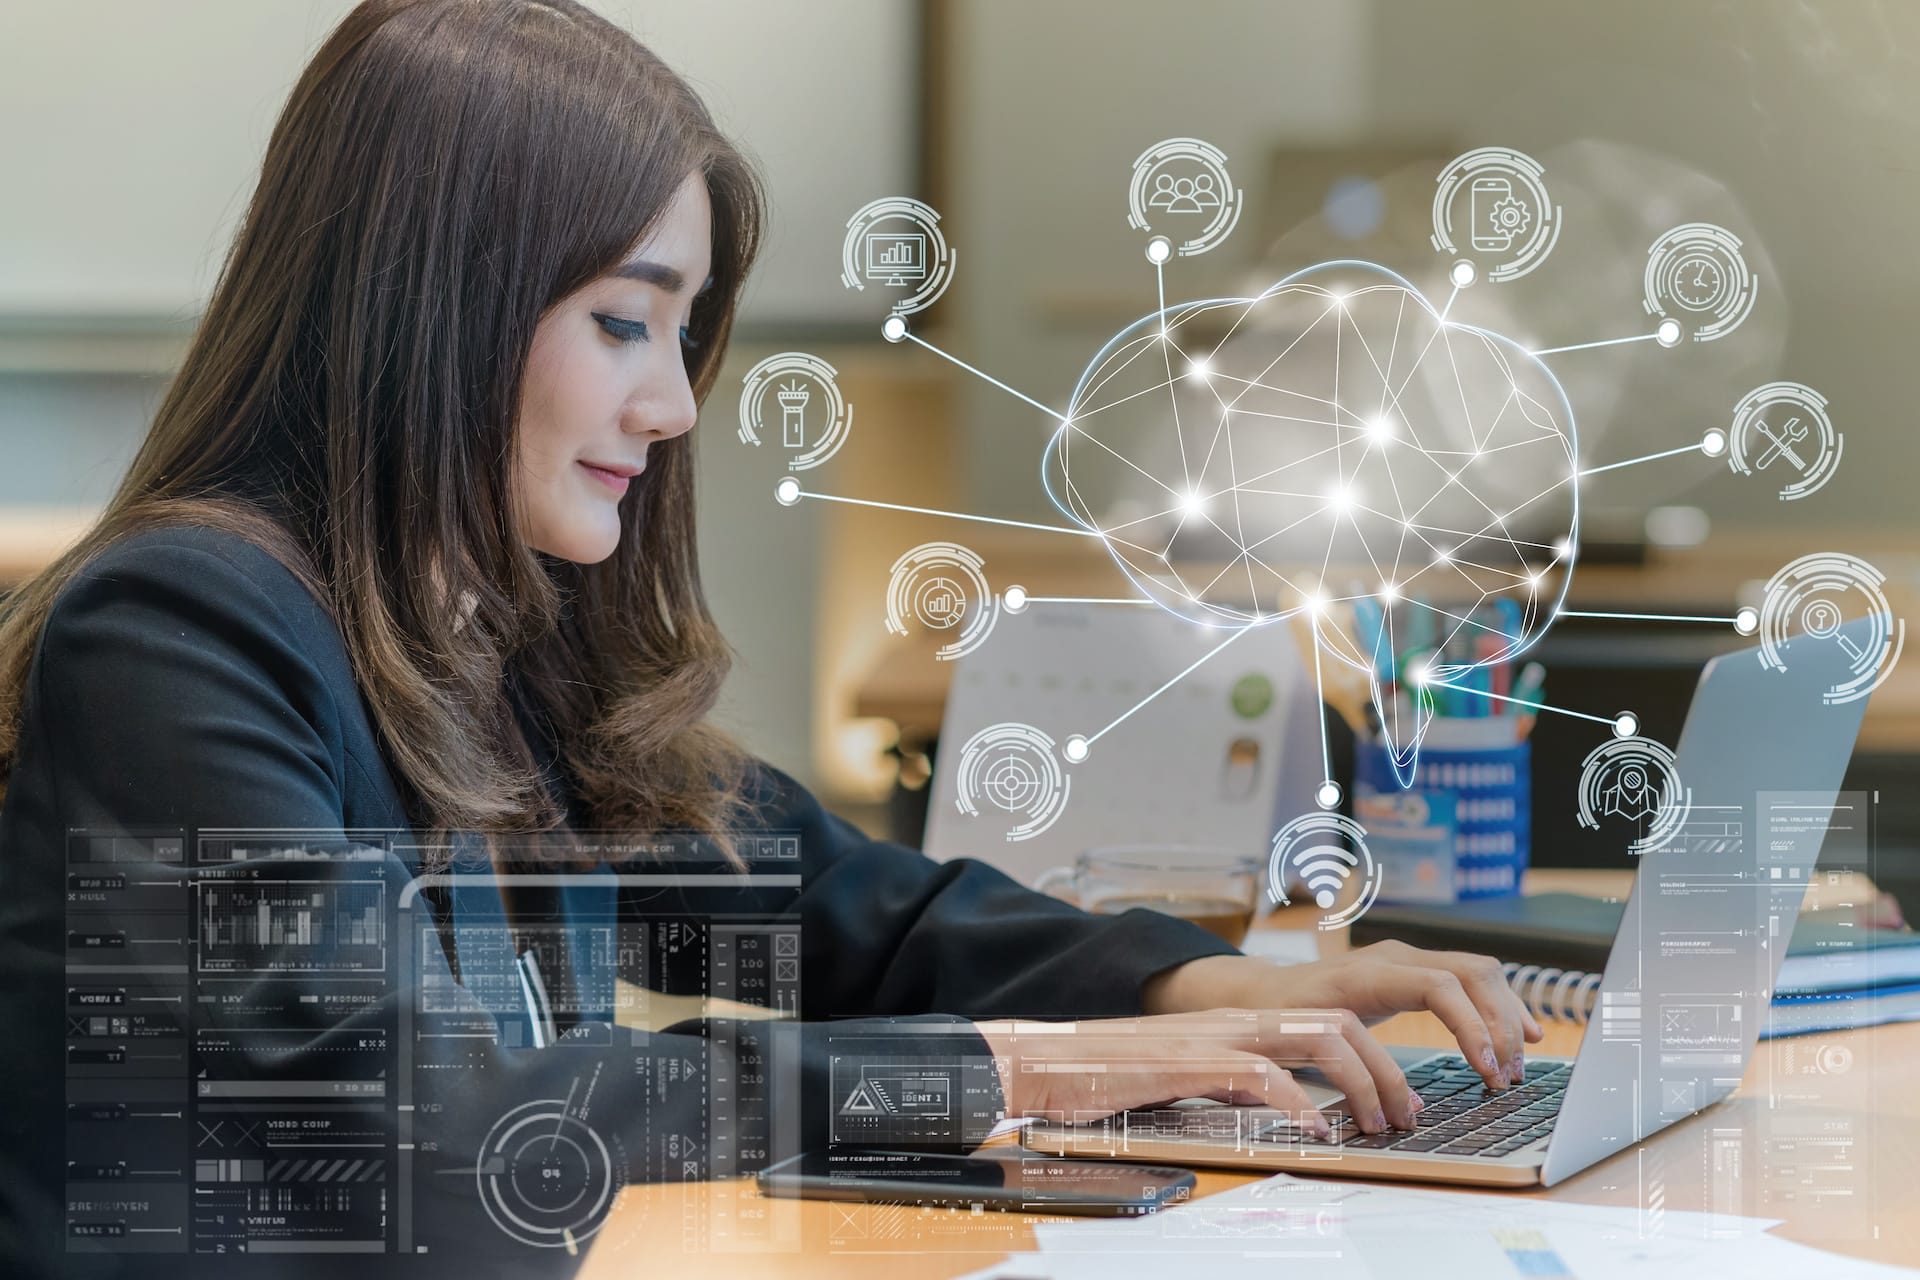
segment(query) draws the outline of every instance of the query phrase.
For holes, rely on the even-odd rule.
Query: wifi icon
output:
[[[1277,904],[1290,906],[1289,885],[1304,884],[1315,905],[1325,914],[1318,923],[1320,930],[1344,928],[1367,909],[1378,896],[1380,871],[1366,844],[1365,831],[1355,820],[1338,813],[1325,812],[1306,814],[1287,823],[1275,836],[1269,867],[1269,889]],[[1345,888],[1357,881],[1360,889],[1344,907],[1334,910]]]
[[[1293,870],[1298,880],[1305,883],[1317,906],[1323,910],[1330,909],[1338,898],[1340,890],[1359,865],[1359,856],[1343,848],[1319,846],[1295,852],[1293,860]]]

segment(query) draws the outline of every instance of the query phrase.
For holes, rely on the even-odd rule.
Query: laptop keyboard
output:
[[[1412,1131],[1392,1130],[1374,1135],[1360,1132],[1340,1102],[1322,1110],[1334,1129],[1330,1145],[1353,1149],[1429,1152],[1440,1155],[1499,1158],[1546,1137],[1554,1126],[1571,1072],[1570,1063],[1540,1064],[1530,1069],[1521,1084],[1498,1092],[1486,1087],[1478,1072],[1458,1054],[1429,1060],[1405,1071],[1407,1082],[1428,1105],[1416,1117],[1418,1127]],[[1296,1132],[1287,1124],[1287,1140],[1319,1145],[1318,1138]]]

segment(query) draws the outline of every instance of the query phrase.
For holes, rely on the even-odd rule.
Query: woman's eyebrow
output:
[[[640,258],[623,264],[612,273],[617,277],[634,280],[654,285],[669,293],[679,293],[685,285],[685,277],[680,271],[667,265]]]

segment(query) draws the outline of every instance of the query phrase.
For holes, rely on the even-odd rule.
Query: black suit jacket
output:
[[[127,1262],[63,1256],[67,1220],[87,1217],[62,1204],[70,1022],[67,851],[74,830],[185,830],[251,828],[351,834],[409,826],[401,782],[389,768],[333,618],[285,567],[244,539],[205,528],[172,528],[129,537],[97,557],[60,595],[31,664],[17,760],[0,817],[0,1032],[6,1039],[0,1094],[0,1245],[17,1272],[134,1269]],[[912,849],[868,839],[779,772],[762,767],[756,785],[756,823],[799,836],[799,888],[712,890],[720,909],[797,914],[803,950],[800,1020],[773,1026],[704,1021],[537,1051],[482,1037],[459,1042],[459,1070],[423,1051],[402,1138],[414,1139],[416,1240],[443,1262],[464,1249],[494,1267],[521,1258],[536,1270],[565,1269],[565,1250],[525,1248],[486,1214],[472,1175],[490,1127],[527,1100],[558,1097],[590,1078],[593,1124],[630,1152],[627,1178],[702,1176],[709,1160],[663,1159],[659,1134],[708,1134],[715,1081],[732,1090],[739,1124],[787,1116],[802,1148],[828,1141],[830,1058],[862,1049],[905,1062],[985,1061],[986,1044],[966,1023],[980,1016],[1082,1017],[1138,1014],[1144,981],[1179,962],[1232,949],[1190,924],[1144,911],[1102,919],[1028,890],[978,861],[933,862]],[[419,1008],[422,983],[450,991],[463,967],[442,894],[415,971],[372,1010],[348,1013],[316,1005],[290,1041],[237,1048],[263,1076],[312,1076],[314,1058],[402,1007]],[[785,1152],[737,1132],[731,1169],[745,1170]],[[392,891],[422,869],[404,848],[383,856]],[[698,1076],[700,1088],[669,1089],[649,1063]],[[141,869],[158,883],[193,873],[177,859]],[[975,1118],[991,1119],[999,1101],[996,1085],[970,1099]],[[188,1171],[205,1152],[182,1147],[175,1163]],[[184,1274],[179,1256],[159,1259],[157,1274]],[[484,1023],[488,1006],[464,993],[467,1013]],[[768,1059],[794,1064],[787,1071],[749,1069]],[[623,890],[619,911],[640,909]]]

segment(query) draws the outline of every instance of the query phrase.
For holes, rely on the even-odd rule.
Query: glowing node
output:
[[[1703,435],[1700,447],[1702,452],[1708,457],[1718,457],[1724,454],[1728,446],[1728,437],[1726,432],[1716,428],[1707,430]]]
[[[1443,548],[1435,550],[1434,560],[1434,564],[1439,565],[1446,565],[1452,563],[1452,554],[1447,550]]]
[[[1180,500],[1180,507],[1182,514],[1188,518],[1199,518],[1204,515],[1206,506],[1206,499],[1197,489],[1188,491]]]
[[[1383,415],[1370,422],[1367,428],[1367,437],[1376,442],[1382,443],[1392,440],[1396,433],[1396,426],[1390,417]]]
[[[1613,730],[1616,736],[1622,738],[1630,738],[1637,734],[1639,726],[1637,716],[1630,712],[1623,712],[1616,716],[1612,724]]]
[[[1068,761],[1078,763],[1085,761],[1090,753],[1090,743],[1085,736],[1076,734],[1069,737],[1065,740],[1063,747],[1063,753]]]
[[[1573,553],[1573,548],[1570,540],[1562,538],[1553,543],[1553,549],[1556,556],[1561,559],[1569,559]]]
[[[1005,609],[1011,613],[1022,613],[1029,603],[1028,593],[1025,588],[1016,585],[1007,587],[1003,594],[1002,602]]]
[[[1528,581],[1530,588],[1537,589],[1541,584],[1544,576],[1543,573],[1536,571],[1528,576]]]
[[[1473,284],[1477,276],[1477,270],[1475,264],[1469,260],[1462,259],[1453,265],[1450,272],[1450,279],[1457,288],[1464,288]]]
[[[1395,583],[1383,583],[1377,597],[1384,602],[1391,603],[1397,601],[1400,597],[1400,591]]]
[[[1760,615],[1758,610],[1750,606],[1745,606],[1737,610],[1734,619],[1734,626],[1737,633],[1743,635],[1751,635],[1758,631]]]
[[[897,343],[905,338],[907,331],[907,323],[903,317],[896,315],[891,315],[884,320],[882,326],[882,335],[885,340],[891,343]]]
[[[1674,319],[1665,319],[1660,322],[1656,329],[1656,340],[1662,347],[1671,348],[1679,344],[1683,336],[1683,331],[1680,322]]]
[[[781,479],[775,486],[775,499],[782,505],[789,506],[795,505],[800,499],[802,495],[802,488],[799,481],[791,477]]]
[[[1329,299],[1337,306],[1344,307],[1347,300],[1347,294],[1341,291],[1336,290],[1329,293]]]
[[[1340,804],[1343,792],[1338,783],[1332,780],[1325,780],[1316,791],[1316,801],[1322,808],[1332,810]],[[1321,903],[1324,908],[1331,903]]]
[[[1187,371],[1188,376],[1201,381],[1205,381],[1209,378],[1211,371],[1208,361],[1203,358],[1191,361]]]
[[[1170,239],[1165,236],[1156,235],[1147,242],[1145,249],[1145,254],[1149,262],[1157,265],[1165,263],[1170,258],[1172,251],[1172,245]]]
[[[1302,601],[1303,607],[1309,615],[1317,617],[1327,607],[1324,599],[1318,592],[1303,594]]]
[[[1343,514],[1351,508],[1353,501],[1352,490],[1344,485],[1332,490],[1328,495],[1328,507],[1337,514]]]
[[[1424,687],[1430,679],[1430,669],[1422,663],[1410,669],[1408,674],[1412,684],[1416,687]]]

